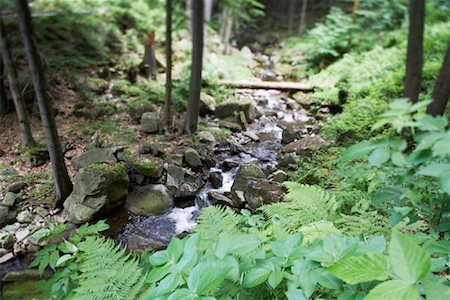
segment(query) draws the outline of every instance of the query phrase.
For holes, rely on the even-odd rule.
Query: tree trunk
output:
[[[404,96],[408,98],[413,102],[417,102],[420,93],[422,72],[423,58],[423,37],[425,13],[425,0],[410,0],[409,11],[409,29],[407,50],[406,71],[404,86]]]
[[[171,102],[172,92],[172,41],[172,0],[166,0],[166,79],[165,100],[165,104],[164,125],[167,131],[171,126],[171,108],[172,100]]]
[[[18,21],[27,59],[29,65],[33,83],[42,121],[52,168],[55,185],[55,192],[56,200],[55,207],[61,207],[63,202],[72,192],[73,186],[67,171],[54,117],[52,104],[50,99],[42,65],[38,52],[35,38],[31,21],[30,13],[27,0],[15,0],[16,6]]]
[[[354,3],[352,11],[352,24],[355,24],[356,22],[356,13],[359,8],[360,4],[360,0],[355,0]]]
[[[233,23],[234,20],[232,11],[228,8],[224,8],[226,9],[225,20],[224,36],[223,38],[224,46],[224,50],[223,54],[228,55],[230,52],[230,40],[232,35]]]
[[[4,68],[1,56],[0,54],[0,115],[5,115],[9,113],[10,109],[9,101],[6,94],[6,87],[4,83]]]
[[[185,133],[196,133],[199,113],[199,106],[201,89],[202,73],[203,43],[203,22],[204,18],[203,13],[203,0],[193,0],[193,38],[192,57],[191,72],[189,92],[189,96],[185,126]]]
[[[434,116],[443,115],[448,102],[450,97],[450,41],[449,43],[445,57],[438,77],[434,88],[432,97],[433,101],[427,108],[427,113]]]
[[[307,0],[303,0],[302,2],[302,6],[300,22],[299,31],[299,35],[302,35],[304,33],[306,26],[306,16],[307,4]]]
[[[295,4],[296,0],[289,0],[288,13],[288,35],[290,36],[292,33],[294,20],[295,14]]]
[[[6,38],[5,31],[2,19],[0,17],[0,51],[5,71],[7,75],[9,81],[9,85],[13,99],[19,123],[20,132],[22,137],[23,144],[25,148],[31,148],[35,143],[32,134],[24,100],[21,94],[17,78],[17,74],[13,63],[11,54]]]
[[[148,35],[145,41],[144,62],[144,66],[145,76],[154,80],[156,79],[157,75],[157,63],[154,50],[155,38],[155,32],[151,31]]]
[[[204,28],[204,35],[205,45],[206,43],[208,32],[208,23],[211,21],[212,17],[213,10],[214,0],[204,0],[205,19]]]

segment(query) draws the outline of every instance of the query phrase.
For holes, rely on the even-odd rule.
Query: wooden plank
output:
[[[263,81],[241,80],[234,81],[232,80],[222,80],[218,83],[228,86],[237,88],[260,89],[288,90],[297,91],[302,91],[309,92],[314,90],[314,86],[310,84],[306,83],[290,82],[281,82]]]

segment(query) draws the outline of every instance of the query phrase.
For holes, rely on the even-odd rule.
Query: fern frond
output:
[[[323,239],[329,234],[341,234],[341,232],[334,226],[332,222],[326,221],[317,221],[319,222],[314,222],[307,225],[301,227],[299,231],[303,234],[303,243],[307,245],[313,242],[314,240],[319,239]]]
[[[119,246],[116,246],[113,241],[102,237],[88,237],[85,241],[80,244],[80,248],[85,253],[79,268],[80,273],[79,280],[79,286],[74,290],[73,299],[93,300],[120,299],[135,299],[143,287],[145,278],[142,270],[139,266],[137,258],[130,258],[130,254],[126,254],[125,249],[120,250]]]
[[[201,237],[199,248],[202,249],[208,249],[209,247],[217,242],[219,234],[222,233],[227,233],[231,235],[237,234],[240,232],[237,228],[239,221],[239,216],[232,211],[229,207],[214,206],[210,206],[202,210],[202,211],[198,218],[198,223],[195,229],[195,232],[199,233]]]
[[[336,217],[337,204],[334,195],[323,190],[321,187],[317,186],[304,185],[293,182],[286,182],[285,185],[288,189],[288,192],[285,197],[285,201],[264,206],[260,209],[269,217],[278,216],[285,225],[289,227],[292,231],[296,231],[302,226],[315,222],[325,220],[331,221]]]

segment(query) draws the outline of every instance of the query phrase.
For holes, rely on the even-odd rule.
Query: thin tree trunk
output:
[[[299,35],[302,35],[304,33],[306,26],[306,16],[307,4],[307,0],[303,0],[302,2],[302,6],[300,22],[299,31]]]
[[[204,0],[205,19],[204,28],[204,36],[205,44],[206,44],[208,33],[208,24],[211,20],[212,18],[212,14],[213,10],[214,0]]]
[[[172,0],[166,0],[166,79],[165,100],[165,104],[164,125],[167,131],[171,126],[171,109],[172,99],[171,101],[172,93],[172,33]]]
[[[50,99],[42,65],[38,52],[35,38],[31,21],[30,13],[27,0],[15,0],[16,8],[19,25],[27,59],[30,69],[33,83],[42,121],[52,168],[55,185],[56,207],[61,207],[64,201],[72,192],[73,186],[67,171],[54,117],[52,104]]]
[[[360,0],[355,0],[354,3],[352,11],[352,24],[355,24],[356,22],[356,13],[359,8],[360,4]]]
[[[9,113],[10,108],[9,101],[6,94],[6,87],[4,83],[4,68],[1,56],[0,54],[0,115],[5,115]]]
[[[295,14],[295,4],[296,0],[289,0],[288,13],[288,35],[290,36],[292,33],[294,20]]]
[[[449,43],[446,54],[438,77],[434,88],[432,97],[433,101],[427,108],[427,113],[434,116],[443,115],[444,113],[450,97],[450,41]]]
[[[228,55],[230,52],[230,41],[232,33],[233,25],[234,17],[233,19],[233,14],[231,10],[227,8],[226,19],[224,33],[224,40],[223,38],[224,46],[224,53],[222,54]]]
[[[155,40],[155,33],[156,32],[152,31],[148,34],[146,41],[145,39],[144,64],[144,68],[146,77],[155,80],[157,77],[157,63],[154,50]]]
[[[9,86],[12,94],[16,112],[18,118],[20,131],[22,138],[23,144],[25,148],[29,148],[35,145],[30,126],[28,115],[26,109],[25,103],[21,94],[17,78],[17,74],[12,60],[11,54],[6,38],[5,31],[2,19],[0,17],[0,52],[2,57],[3,65],[9,81]]]
[[[404,86],[404,96],[408,98],[413,102],[417,102],[420,93],[422,72],[423,58],[423,37],[425,13],[425,0],[410,0],[409,11],[409,29],[407,50],[406,71]]]
[[[189,97],[186,117],[185,128],[185,133],[195,133],[197,129],[198,118],[199,114],[199,105],[201,89],[202,73],[203,45],[203,23],[204,17],[203,4],[203,0],[193,0],[193,40],[192,57],[191,72],[189,92]]]

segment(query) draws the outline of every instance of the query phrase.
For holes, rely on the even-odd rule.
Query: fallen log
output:
[[[223,85],[237,88],[256,89],[264,89],[285,90],[300,91],[309,92],[314,90],[314,86],[310,84],[306,83],[288,82],[281,82],[263,81],[241,80],[234,81],[232,80],[221,80],[219,83]]]

